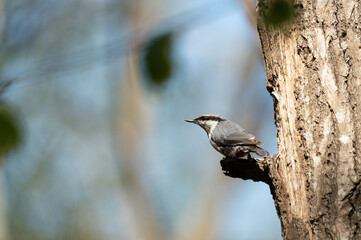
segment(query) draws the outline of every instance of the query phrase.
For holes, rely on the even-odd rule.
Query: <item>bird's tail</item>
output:
[[[252,146],[251,151],[257,154],[258,156],[262,157],[266,158],[264,157],[269,157],[270,155],[267,151],[257,146]]]

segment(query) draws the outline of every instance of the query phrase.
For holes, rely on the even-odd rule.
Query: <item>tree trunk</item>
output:
[[[282,224],[282,234],[285,239],[361,239],[361,97],[361,35],[360,0],[323,1],[308,1],[302,0],[294,3],[297,16],[292,24],[278,28],[265,25],[261,14],[270,6],[271,1],[260,1],[258,5],[259,19],[259,33],[263,49],[267,80],[267,87],[274,99],[275,122],[277,127],[278,155],[270,165],[269,173],[273,183],[275,204]]]
[[[267,173],[270,179],[270,186],[282,227],[282,235],[284,239],[343,239],[361,239],[361,35],[360,0],[320,1],[293,1],[296,17],[293,22],[278,28],[266,25],[263,17],[272,4],[272,0],[260,0],[257,7],[258,15],[258,28],[264,55],[268,89],[274,100],[275,123],[277,128],[278,154],[261,164],[261,171],[266,168],[262,165],[267,164]],[[226,169],[229,176],[233,169]]]

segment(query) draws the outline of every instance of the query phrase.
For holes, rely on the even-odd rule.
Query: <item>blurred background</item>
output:
[[[232,240],[281,239],[280,225],[269,189],[266,184],[229,178],[222,173],[219,162],[223,157],[211,147],[205,133],[200,127],[184,122],[188,118],[193,118],[203,113],[218,113],[238,123],[265,143],[264,148],[274,155],[277,150],[272,100],[267,90],[261,48],[255,25],[255,2],[251,0],[150,0],[2,0],[0,4],[0,133],[0,149],[2,166],[0,172],[0,239],[29,240],[77,239],[172,240]]]

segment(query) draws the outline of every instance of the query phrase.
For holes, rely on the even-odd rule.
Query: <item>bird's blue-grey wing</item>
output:
[[[224,122],[220,122],[220,126],[216,128],[217,132],[216,134],[213,134],[212,140],[219,144],[224,145],[259,145],[263,144],[263,143],[255,139],[255,136],[249,133],[248,133],[241,127],[238,124],[228,121]]]
[[[222,143],[224,145],[262,145],[263,143],[255,139],[255,138],[252,134],[244,133],[233,133],[224,137]]]

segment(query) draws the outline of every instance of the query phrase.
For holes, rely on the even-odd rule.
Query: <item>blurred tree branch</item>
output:
[[[148,119],[144,114],[144,102],[142,90],[139,83],[138,55],[137,51],[131,51],[131,52],[128,58],[128,70],[126,86],[122,86],[123,91],[119,94],[122,98],[120,101],[120,109],[118,118],[120,126],[120,133],[122,145],[123,156],[122,167],[122,184],[129,198],[129,203],[132,207],[132,211],[136,220],[136,227],[140,236],[143,239],[155,240],[162,239],[157,219],[154,213],[154,207],[143,184],[141,182],[141,174],[138,172],[137,165],[141,164],[141,159],[136,156],[138,143],[141,142],[142,135],[140,134],[146,125],[144,119]]]
[[[246,9],[247,15],[251,24],[254,28],[256,31],[257,27],[257,23],[256,8],[256,4],[254,0],[240,0],[243,5],[244,5]]]
[[[0,73],[0,82],[4,81],[14,83],[11,87],[25,86],[29,84],[33,84],[43,82],[46,78],[40,79],[40,77],[58,74],[67,74],[82,70],[93,66],[106,59],[107,63],[117,60],[126,54],[132,49],[137,49],[157,36],[161,35],[172,30],[185,31],[196,27],[203,24],[207,24],[220,18],[226,16],[225,11],[233,11],[234,8],[221,9],[222,1],[217,0],[211,3],[206,3],[194,8],[177,14],[174,16],[156,20],[143,18],[143,14],[138,13],[132,16],[132,21],[138,17],[142,17],[142,21],[148,23],[144,25],[135,24],[128,37],[117,38],[107,42],[99,46],[83,47],[37,60],[31,67],[22,71],[11,74],[4,75],[4,73]],[[139,8],[140,4],[131,4],[129,9],[134,9]],[[37,79],[28,82],[22,81],[31,78]],[[150,16],[158,16],[155,13]],[[1,15],[0,17],[0,28],[1,26]],[[134,10],[130,10],[133,14]],[[209,14],[210,11],[214,14]]]

